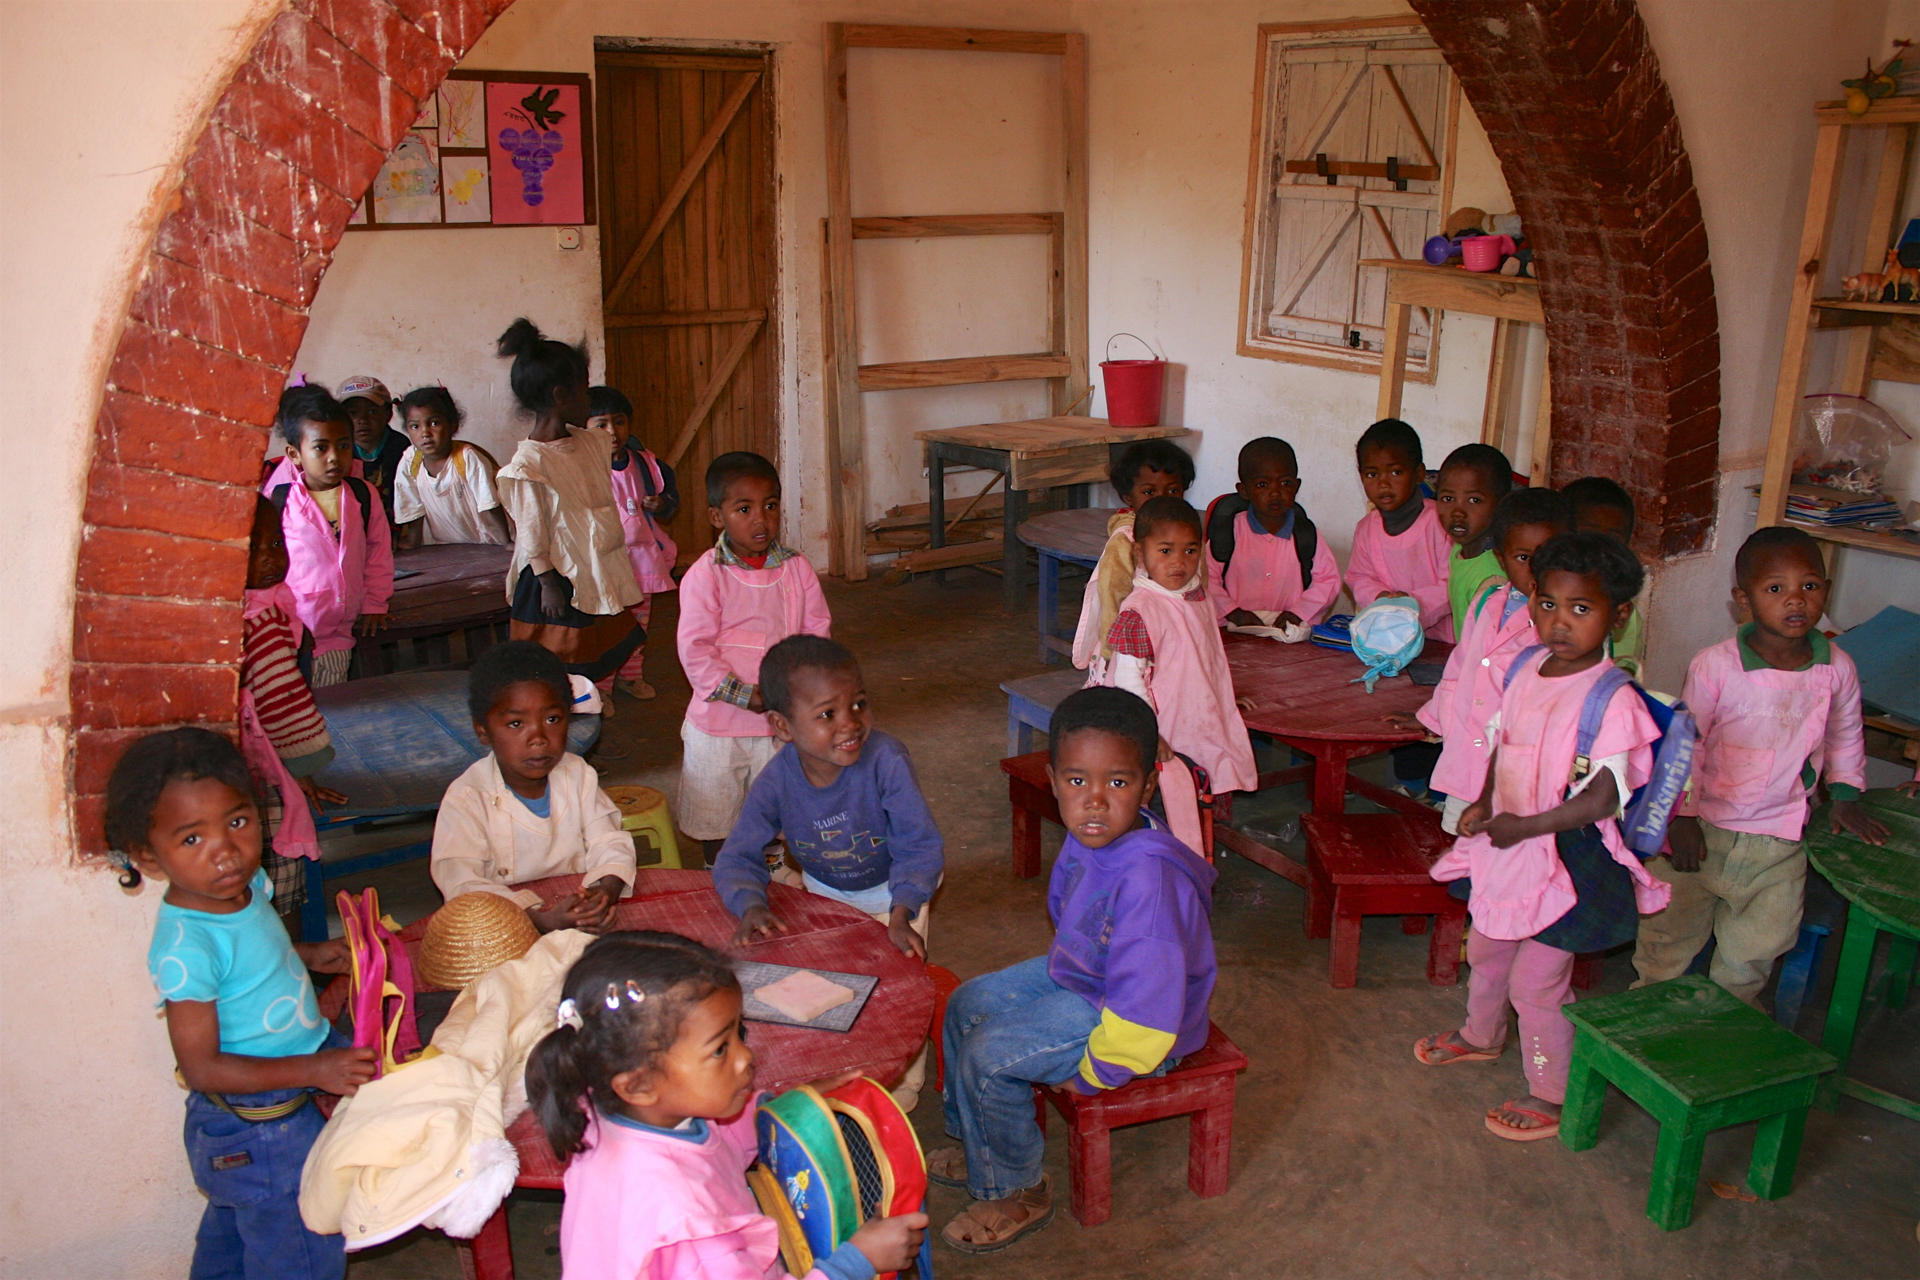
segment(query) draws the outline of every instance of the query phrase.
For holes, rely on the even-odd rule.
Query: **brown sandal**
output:
[[[936,1149],[927,1154],[927,1174],[929,1182],[946,1187],[965,1189],[967,1185],[967,1167],[964,1147],[955,1146]]]
[[[1049,1225],[1055,1214],[1048,1178],[1043,1177],[1040,1183],[1004,1199],[989,1201],[975,1200],[942,1230],[942,1240],[955,1250],[972,1255],[1003,1251],[1023,1237]]]

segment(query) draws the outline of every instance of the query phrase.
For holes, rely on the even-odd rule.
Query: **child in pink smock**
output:
[[[1733,636],[1696,654],[1682,693],[1701,734],[1692,786],[1669,830],[1670,852],[1650,862],[1648,870],[1673,887],[1669,909],[1642,922],[1634,960],[1641,986],[1682,975],[1711,936],[1716,944],[1708,976],[1734,996],[1755,1006],[1777,958],[1795,946],[1802,914],[1807,862],[1803,839],[1812,785],[1823,773],[1831,799],[1830,824],[1875,845],[1885,842],[1888,830],[1855,803],[1865,781],[1861,694],[1855,663],[1817,629],[1830,589],[1819,547],[1806,532],[1773,526],[1754,533],[1736,554],[1734,599],[1752,619]]]
[[[1107,640],[1113,656],[1107,667],[1107,684],[1133,692],[1155,709],[1162,737],[1173,749],[1206,768],[1214,793],[1257,790],[1258,780],[1250,740],[1234,695],[1226,657],[1201,568],[1202,523],[1199,514],[1180,497],[1157,497],[1146,502],[1136,514],[1134,528],[1135,588],[1123,601]]]
[[[323,387],[305,385],[284,391],[276,424],[286,444],[285,459],[264,484],[261,492],[281,511],[290,569],[286,578],[299,620],[314,637],[312,683],[317,687],[345,682],[356,636],[383,631],[393,590],[393,545],[384,506],[368,483],[352,474],[353,427],[345,411]]]
[[[1335,557],[1296,498],[1300,484],[1294,451],[1288,443],[1273,436],[1251,440],[1239,453],[1237,493],[1221,497],[1209,506],[1205,529],[1209,591],[1218,622],[1238,626],[1273,626],[1288,632],[1293,639],[1305,640],[1310,627],[1325,618],[1340,590],[1340,573]]]
[[[1108,540],[1086,586],[1071,655],[1075,667],[1089,671],[1088,687],[1102,684],[1111,654],[1105,642],[1122,601],[1133,589],[1134,566],[1132,529],[1134,513],[1147,501],[1158,496],[1182,497],[1194,482],[1195,470],[1191,457],[1170,440],[1159,439],[1132,444],[1122,451],[1110,470],[1110,481],[1123,505],[1109,516],[1107,527]]]
[[[647,595],[631,611],[643,629],[649,629],[653,595],[678,589],[672,574],[678,555],[677,545],[665,530],[679,512],[680,500],[675,471],[649,451],[631,431],[633,412],[630,400],[616,388],[601,386],[590,388],[588,427],[605,430],[613,437],[611,481],[615,504],[624,532],[627,551],[639,586]],[[645,643],[619,669],[617,685],[639,700],[652,700],[658,692],[644,680]]]
[[[1492,748],[1487,725],[1500,706],[1508,669],[1519,654],[1538,643],[1527,604],[1536,587],[1531,562],[1535,551],[1552,536],[1571,530],[1571,514],[1563,495],[1543,487],[1511,491],[1496,507],[1490,531],[1494,550],[1505,576],[1486,585],[1467,608],[1465,629],[1449,657],[1431,700],[1413,716],[1390,714],[1387,721],[1403,729],[1425,728],[1439,736],[1441,744],[1430,787],[1445,798],[1441,828],[1456,835],[1461,814],[1482,792]]]
[[[726,957],[681,936],[662,933],[621,933],[591,942],[566,975],[554,1030],[535,1045],[525,1072],[528,1100],[557,1156],[567,1162],[560,1236],[561,1264],[567,1280],[777,1280],[788,1275],[780,1263],[777,1225],[760,1211],[744,1175],[756,1156],[754,1057],[743,1036],[741,987]],[[805,1280],[860,1280],[913,1263],[928,1217],[916,1213],[869,1221],[809,1272]]]
[[[1532,559],[1537,588],[1529,604],[1541,646],[1516,658],[1491,732],[1495,748],[1484,790],[1460,817],[1460,839],[1431,869],[1436,881],[1471,877],[1468,1016],[1462,1029],[1425,1037],[1415,1045],[1415,1058],[1427,1065],[1493,1060],[1505,1049],[1507,1005],[1517,1010],[1522,1056],[1531,1097],[1512,1099],[1485,1114],[1488,1130],[1512,1141],[1533,1141],[1558,1135],[1574,1031],[1560,1011],[1571,999],[1572,966],[1576,953],[1608,948],[1635,936],[1639,914],[1663,909],[1670,894],[1624,845],[1616,821],[1623,802],[1649,777],[1658,732],[1634,688],[1623,683],[1608,700],[1583,773],[1575,772],[1578,731],[1586,696],[1607,669],[1607,632],[1624,617],[1641,585],[1644,571],[1623,544],[1601,533],[1565,533],[1550,539]]]
[[[1371,506],[1357,525],[1345,579],[1357,607],[1363,609],[1384,595],[1412,596],[1419,604],[1422,625],[1428,637],[1452,644],[1455,638],[1448,593],[1449,556],[1454,546],[1436,511],[1434,503],[1420,492],[1426,475],[1421,442],[1413,428],[1399,419],[1384,419],[1371,425],[1356,444],[1356,456],[1362,485]]]
[[[736,452],[721,455],[710,464],[705,475],[711,525],[722,532],[714,545],[691,565],[681,581],[677,641],[682,668],[693,689],[682,730],[683,761],[676,813],[679,829],[706,844],[708,859],[715,858],[740,815],[749,787],[778,749],[758,686],[760,663],[767,649],[792,634],[830,635],[831,615],[813,568],[804,556],[778,542],[781,485],[773,464],[756,453]]]

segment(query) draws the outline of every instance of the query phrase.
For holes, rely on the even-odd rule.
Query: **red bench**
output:
[[[1049,1101],[1069,1125],[1070,1211],[1083,1227],[1101,1224],[1111,1216],[1111,1129],[1185,1114],[1190,1116],[1188,1185],[1200,1198],[1222,1195],[1228,1188],[1233,1110],[1238,1073],[1248,1068],[1248,1057],[1215,1025],[1210,1024],[1207,1043],[1162,1077],[1139,1078],[1118,1089],[1088,1097],[1035,1087],[1036,1120],[1044,1132]]]
[[[1307,814],[1302,820],[1307,840],[1309,885],[1304,925],[1308,938],[1332,937],[1329,968],[1330,984],[1336,988],[1356,987],[1362,917],[1372,914],[1402,914],[1407,933],[1425,932],[1427,915],[1436,917],[1429,952],[1428,979],[1437,986],[1457,983],[1461,943],[1467,916],[1467,902],[1451,897],[1446,886],[1431,879],[1428,869],[1452,842],[1440,828],[1438,813],[1425,817],[1393,814]]]

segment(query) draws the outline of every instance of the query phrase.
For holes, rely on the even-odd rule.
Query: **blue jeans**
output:
[[[946,1129],[964,1144],[970,1194],[981,1200],[1003,1199],[1039,1183],[1045,1139],[1035,1120],[1032,1086],[1056,1084],[1076,1075],[1090,1036],[1101,1014],[1089,1001],[1057,985],[1049,976],[1045,955],[966,981],[949,999],[942,1033],[945,1079],[943,1098]]]
[[[196,1186],[209,1198],[197,1234],[190,1280],[340,1280],[346,1269],[343,1235],[319,1235],[307,1229],[299,1214],[298,1195],[304,1160],[326,1121],[312,1103],[279,1120],[256,1124],[241,1120],[196,1092],[188,1096],[184,1139]],[[280,1090],[225,1097],[235,1106],[269,1106],[295,1096],[300,1090]],[[324,1048],[347,1043],[333,1031]]]

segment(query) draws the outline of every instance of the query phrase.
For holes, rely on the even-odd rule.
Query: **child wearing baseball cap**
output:
[[[408,437],[391,427],[395,402],[383,382],[369,375],[357,375],[346,379],[340,386],[336,397],[346,409],[352,423],[354,459],[360,464],[362,478],[380,494],[389,522],[393,520],[394,482],[402,456],[409,446]]]

